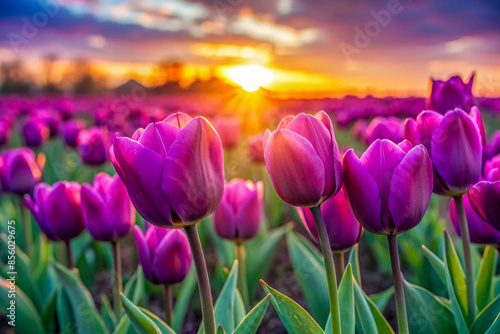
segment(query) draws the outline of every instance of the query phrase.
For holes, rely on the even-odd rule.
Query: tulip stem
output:
[[[246,251],[243,242],[236,242],[236,258],[238,261],[238,277],[239,289],[243,299],[246,309],[249,305],[249,298],[247,278],[246,269]]]
[[[120,245],[117,240],[111,242],[113,257],[113,281],[114,279],[113,291],[114,311],[117,319],[121,319],[121,301],[120,294],[123,288],[122,281],[121,255]]]
[[[334,261],[325,224],[323,218],[319,204],[318,206],[310,208],[312,214],[314,218],[317,230],[324,260],[326,272],[329,294],[331,316],[332,332],[334,334],[341,334],[341,323],[340,318],[337,285],[337,281],[334,266]]]
[[[66,240],[64,241],[65,243],[66,255],[67,267],[71,269],[75,267],[74,262],[72,250],[70,242],[70,240]]]
[[[215,334],[215,322],[212,298],[210,284],[205,260],[196,225],[191,225],[184,228],[190,245],[196,270],[202,308],[202,312],[204,328],[206,334]]]
[[[388,235],[388,240],[391,265],[394,287],[397,313],[397,317],[399,332],[399,334],[409,334],[409,330],[408,323],[403,284],[401,271],[399,259],[399,254],[396,235]]]
[[[334,252],[333,251],[335,270],[336,274],[337,286],[339,286],[341,281],[344,274],[345,265],[344,258],[344,252],[338,251]]]
[[[173,323],[173,290],[172,285],[168,284],[164,284],[164,299],[165,319],[166,323],[171,327]]]
[[[468,305],[467,322],[469,325],[473,322],[477,315],[476,304],[474,271],[472,262],[469,231],[463,201],[463,196],[454,197],[454,199],[457,211],[457,215],[459,220],[459,224],[462,242],[463,246],[463,250],[465,266],[466,278],[467,300]]]
[[[24,235],[25,243],[25,248],[26,254],[30,257],[34,256],[33,251],[33,240],[32,229],[31,220],[30,222],[27,215],[26,206],[23,197],[19,197],[19,205],[22,223]]]

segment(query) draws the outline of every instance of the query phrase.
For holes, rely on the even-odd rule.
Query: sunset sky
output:
[[[429,87],[429,77],[444,78],[456,73],[468,77],[473,70],[477,71],[476,95],[500,95],[500,2],[492,0],[415,0],[411,1],[339,0],[151,0],[60,0],[56,9],[51,0],[1,0],[0,5],[0,60],[5,61],[20,58],[36,72],[42,58],[49,53],[56,54],[63,64],[76,58],[90,59],[100,72],[112,75],[112,85],[120,84],[132,76],[140,80],[146,78],[156,63],[167,58],[185,62],[190,76],[205,75],[211,71],[230,81],[228,73],[237,66],[253,64],[269,69],[274,79],[264,87],[272,90],[299,91],[304,90],[329,92],[338,94],[353,93],[364,94],[368,93],[401,95],[414,94],[425,95]],[[29,29],[28,24],[39,24],[35,33]],[[45,12],[41,4],[52,3]]]

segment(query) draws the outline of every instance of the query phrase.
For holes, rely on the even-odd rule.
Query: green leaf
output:
[[[56,303],[57,313],[57,317],[60,330],[65,334],[71,334],[76,333],[75,323],[70,302],[64,291],[64,289],[60,288],[57,293],[57,299]]]
[[[394,287],[390,286],[392,287],[390,287],[384,291],[374,294],[372,294],[368,297],[372,300],[379,310],[383,311],[386,307],[389,301],[392,297],[394,294]]]
[[[225,332],[222,326],[220,324],[217,329],[216,334],[225,334]]]
[[[141,334],[161,334],[160,330],[153,320],[152,320],[146,315],[136,306],[123,294],[121,294],[121,297],[125,311],[132,325],[137,332]]]
[[[173,323],[173,328],[176,332],[180,332],[191,300],[194,292],[197,287],[197,282],[196,273],[193,265],[189,274],[183,282],[179,292],[176,299],[174,316]]]
[[[10,310],[7,308],[11,307],[11,301],[15,302],[14,306],[15,310],[15,328],[17,333],[24,334],[43,334],[44,332],[41,319],[33,304],[30,300],[18,286],[15,286],[15,297],[9,299],[10,287],[10,282],[0,277],[0,313],[6,316],[10,314]],[[14,320],[7,317],[6,318],[7,322]]]
[[[352,271],[355,279],[359,284],[361,287],[361,277],[359,261],[359,254],[358,256],[359,250],[359,246],[360,245],[356,244],[350,250],[348,262],[350,263],[352,267]]]
[[[468,330],[463,311],[463,305],[457,297],[456,291],[463,297],[465,286],[465,281],[458,257],[451,240],[446,231],[444,232],[445,246],[445,256],[446,274],[448,294],[451,302],[451,307],[457,329],[460,334],[467,334]]]
[[[98,313],[90,294],[79,279],[76,273],[57,263],[53,265],[62,284],[64,292],[71,306],[76,327],[80,333],[108,333],[103,320]]]
[[[500,296],[498,296],[481,312],[473,323],[470,330],[470,334],[479,334],[486,333],[487,331],[492,325],[497,319],[500,313]],[[497,333],[499,332],[494,332]]]
[[[255,334],[257,331],[261,323],[266,311],[270,301],[270,294],[269,294],[261,300],[245,317],[239,324],[233,332],[233,334]]]
[[[117,321],[116,317],[111,307],[109,300],[105,294],[101,294],[101,315],[104,321],[109,332],[113,331],[116,325]]]
[[[422,249],[424,250],[424,254],[438,275],[442,282],[446,285],[446,269],[444,261],[443,261],[429,249],[426,246],[422,245]]]
[[[410,333],[422,333],[437,334],[448,333],[452,334],[457,332],[454,318],[450,307],[439,298],[424,288],[411,284],[404,279],[404,290],[407,308],[409,327]]]
[[[379,334],[394,334],[393,330],[385,318],[382,313],[377,307],[373,301],[363,292],[362,293],[366,300],[373,315],[377,328]]]
[[[298,282],[302,292],[312,313],[317,320],[320,326],[325,324],[329,316],[330,312],[329,295],[324,292],[328,290],[326,274],[323,262],[319,254],[311,243],[301,236],[299,236],[292,231],[287,234],[287,245],[291,262]]]
[[[354,281],[354,294],[355,298],[356,320],[356,326],[359,322],[359,327],[362,332],[367,334],[372,333],[394,334],[393,330],[383,315],[372,300],[364,293],[356,281]]]
[[[339,305],[341,305],[340,310],[341,326],[342,334],[354,334],[355,330],[355,312],[354,299],[353,280],[353,276],[351,264],[348,264],[346,268],[340,284],[338,289]]]
[[[137,308],[152,320],[160,330],[161,334],[176,334],[173,329],[168,326],[164,321],[150,311],[144,308],[140,307]]]
[[[246,314],[246,310],[243,299],[238,289],[235,290],[233,306],[234,305],[233,311],[234,313],[234,322],[235,326],[240,323],[243,318],[244,318]]]
[[[485,334],[496,334],[500,332],[500,314],[499,314],[493,324],[488,330]]]
[[[290,334],[302,334],[306,333],[311,334],[323,334],[325,333],[317,323],[303,308],[291,299],[284,295],[273,289],[263,281],[261,281],[263,288],[266,292],[271,294],[271,301],[285,327]]]
[[[476,299],[479,312],[484,309],[488,303],[492,300],[493,294],[493,280],[496,268],[497,262],[497,257],[496,250],[490,246],[486,246],[480,266],[476,282]]]

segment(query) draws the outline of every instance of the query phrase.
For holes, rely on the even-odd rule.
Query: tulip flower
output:
[[[499,154],[500,154],[500,130],[496,130],[490,137],[486,142],[485,145],[484,155],[483,160],[488,160]]]
[[[264,149],[263,147],[264,133],[260,133],[255,135],[247,137],[247,140],[249,148],[249,152],[251,160],[256,163],[261,163],[265,162],[264,157]]]
[[[218,118],[214,119],[211,123],[219,135],[222,142],[223,147],[227,149],[231,149],[237,146],[239,142],[241,134],[241,120],[238,118],[231,118]]]
[[[333,332],[340,332],[340,314],[333,255],[329,242],[326,228],[321,212],[320,205],[338,192],[342,185],[342,169],[339,150],[335,138],[332,124],[330,119],[324,111],[320,111],[314,116],[302,113],[296,116],[289,116],[282,119],[278,126],[277,130],[271,133],[268,129],[264,136],[264,159],[273,185],[278,195],[285,201],[291,205],[310,208],[316,224],[324,261],[328,283],[332,328]]]
[[[165,310],[167,323],[172,324],[172,285],[182,282],[188,275],[191,267],[192,255],[186,234],[182,230],[174,229],[166,229],[147,224],[148,226],[145,237],[140,227],[135,226],[135,239],[137,246],[139,258],[145,276],[152,284],[161,284],[165,286]]]
[[[2,146],[6,144],[9,141],[10,137],[11,129],[10,131],[11,125],[11,124],[9,121],[5,120],[0,120],[0,146]]]
[[[33,119],[23,124],[22,129],[22,134],[25,145],[29,147],[39,147],[43,145],[47,140],[49,138],[50,132],[48,125],[43,121],[39,119]]]
[[[361,119],[356,121],[352,127],[351,132],[353,139],[360,142],[365,143],[367,142],[366,135],[367,130],[369,125],[367,121],[363,119]]]
[[[399,329],[399,333],[408,333],[408,326],[404,296],[397,245],[396,235],[409,230],[416,226],[421,220],[428,206],[431,197],[433,184],[432,164],[424,145],[419,145],[412,148],[406,141],[399,146],[388,140],[376,140],[359,159],[352,149],[346,152],[343,160],[344,182],[344,189],[353,212],[363,228],[373,233],[387,235],[388,238],[396,300]]]
[[[444,114],[451,110],[458,108],[468,110],[474,105],[474,97],[472,93],[472,88],[474,77],[474,72],[469,79],[469,83],[465,84],[460,76],[454,76],[446,81],[436,80],[432,80],[432,89],[429,101],[429,109],[436,111],[442,114]]]
[[[88,165],[100,165],[104,163],[108,160],[108,154],[109,142],[108,135],[107,131],[103,128],[90,128],[90,129],[79,131],[77,138],[77,148],[83,162]]]
[[[433,163],[434,171],[434,192],[441,195],[454,196],[460,196],[466,193],[470,185],[476,183],[479,179],[482,167],[482,155],[484,144],[484,126],[478,109],[473,107],[469,115],[462,110],[458,109],[450,111],[443,116],[433,111],[424,111],[418,115],[417,120],[407,119],[405,126],[405,137],[412,145],[423,144],[427,149]]]
[[[61,127],[61,134],[65,144],[70,147],[75,148],[77,147],[77,141],[78,135],[80,131],[84,130],[86,125],[84,121],[80,120],[73,120],[71,121],[66,121]]]
[[[33,200],[26,194],[24,198],[25,202],[39,226],[41,230],[49,240],[56,241],[64,241],[66,246],[67,251],[68,267],[74,267],[70,244],[70,240],[77,237],[84,229],[81,206],[81,186],[75,182],[57,182],[52,186],[42,183],[36,185],[34,191]]]
[[[136,140],[124,137],[116,137],[110,149],[111,160],[126,187],[133,204],[141,216],[155,225],[165,227],[184,227],[190,244],[197,270],[204,325],[207,334],[215,334],[215,323],[209,282],[204,257],[195,224],[212,214],[217,208],[222,198],[224,190],[224,172],[222,143],[216,132],[207,120],[201,117],[192,118],[184,113],[169,115],[164,121],[150,124],[142,131],[136,132],[133,136]]]
[[[471,242],[479,244],[489,244],[497,246],[500,246],[500,231],[496,230],[491,226],[474,211],[469,201],[469,197],[467,194],[463,196],[464,202],[464,207],[467,219]],[[456,232],[458,236],[461,236],[458,216],[454,199],[451,199],[450,204],[450,217]]]
[[[59,115],[53,111],[44,109],[39,109],[41,110],[36,110],[34,113],[36,118],[41,120],[46,123],[49,129],[49,134],[51,138],[57,136],[59,132],[59,128],[61,120]]]
[[[249,301],[246,268],[246,258],[245,249],[243,242],[253,238],[257,235],[261,225],[263,194],[263,184],[261,180],[254,184],[251,180],[246,181],[236,178],[226,183],[223,198],[218,208],[213,215],[213,222],[215,231],[221,238],[233,241],[235,242],[235,251],[238,262],[239,275],[238,276],[239,286],[245,305],[248,306]]]
[[[392,141],[397,144],[403,140],[403,121],[398,118],[394,117],[375,117],[370,123],[366,131],[366,135],[367,144],[369,145],[378,139],[387,139]]]
[[[342,169],[340,159],[340,153],[334,135],[333,126],[326,112],[321,111],[313,116],[302,113],[296,116],[290,116],[283,119],[278,126],[277,130],[272,133],[267,130],[264,139],[264,155],[267,169],[270,175],[272,183],[278,194],[284,201],[294,206],[309,207],[315,207],[332,197],[339,191],[342,185]]]
[[[36,158],[34,152],[27,148],[16,148],[3,152],[1,156],[3,161],[2,184],[2,190],[21,195],[31,193],[35,185],[41,180],[42,172],[45,162],[45,156],[41,152]]]

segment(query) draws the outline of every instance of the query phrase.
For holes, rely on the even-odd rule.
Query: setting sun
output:
[[[257,90],[261,87],[269,85],[273,81],[274,77],[273,73],[268,69],[258,65],[244,65],[233,68],[227,72],[227,77],[234,82],[242,87],[245,91],[249,92],[253,92]]]

